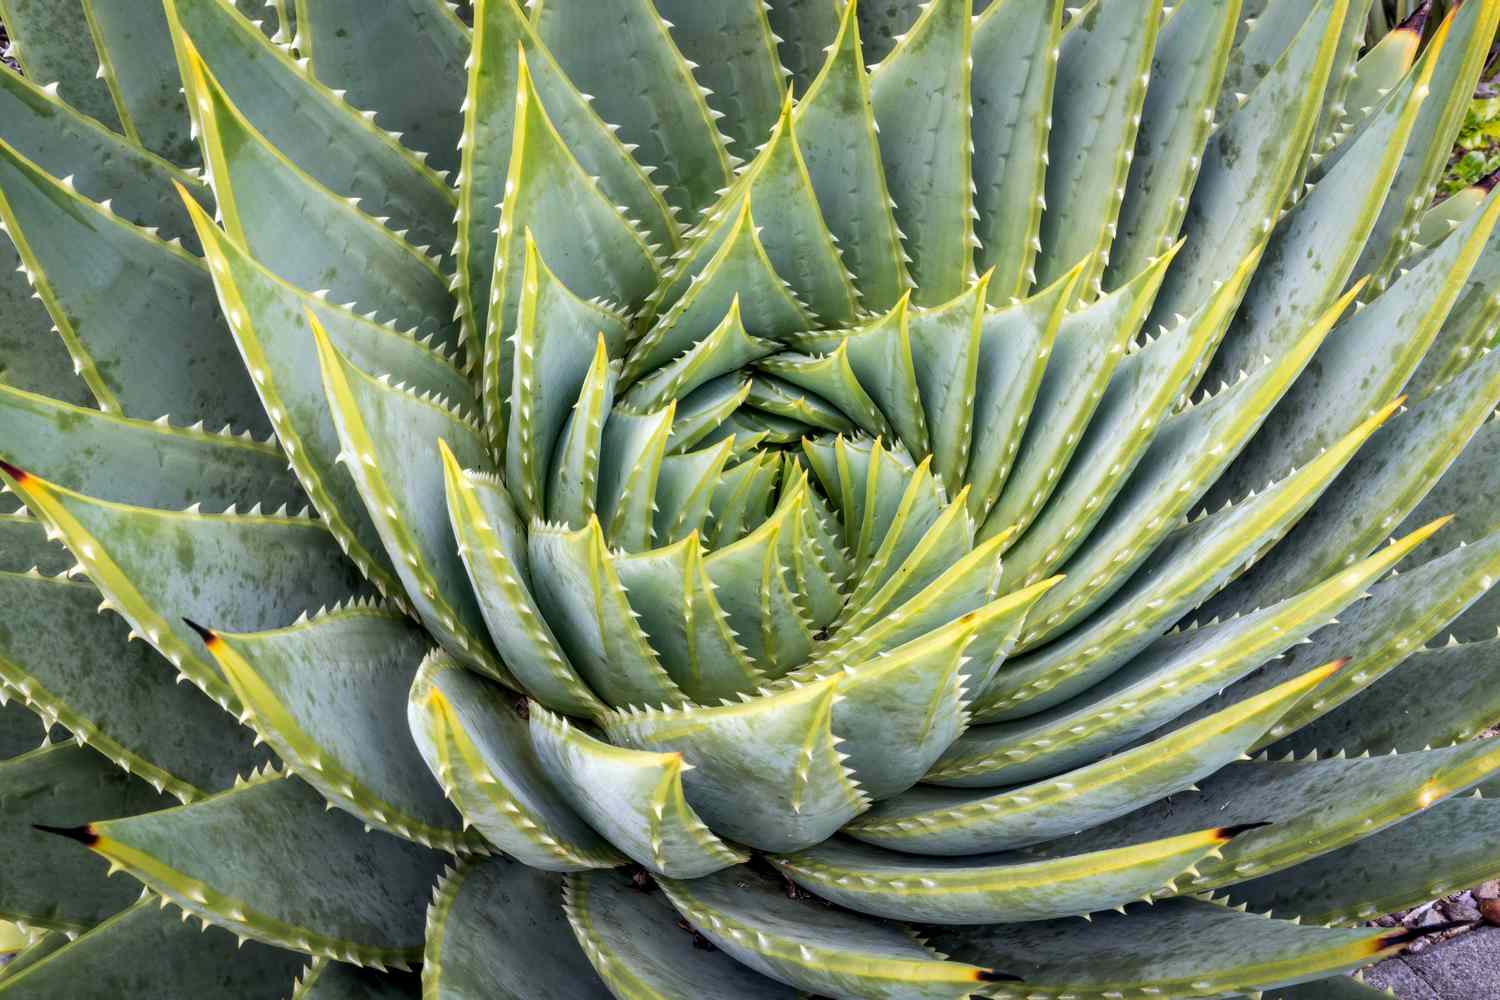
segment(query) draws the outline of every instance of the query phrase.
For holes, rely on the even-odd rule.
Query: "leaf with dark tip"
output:
[[[1491,834],[1500,815],[1500,804],[1486,798],[1468,796],[1445,801],[1391,828],[1329,854],[1271,875],[1229,887],[1225,901],[1313,924],[1353,924],[1412,907],[1465,886],[1475,884],[1500,871],[1500,850]]]
[[[377,607],[349,606],[273,631],[237,634],[203,629],[204,642],[246,710],[246,722],[276,750],[277,756],[332,803],[370,825],[400,837],[458,854],[475,847],[459,830],[459,814],[446,802],[405,729],[408,688],[431,639],[400,613]]]
[[[205,514],[193,509],[180,512],[160,511],[99,501],[49,483],[12,466],[1,466],[12,490],[18,491],[34,515],[61,537],[88,576],[137,635],[155,647],[173,666],[223,707],[233,706],[234,696],[204,655],[199,637],[182,620],[187,617],[242,631],[278,627],[308,609],[339,601],[361,590],[355,569],[341,555],[333,536],[317,520],[285,513]]]
[[[192,687],[177,683],[177,671],[146,644],[129,645],[130,627],[117,616],[103,614],[111,605],[87,582],[0,572],[0,601],[6,609],[6,625],[0,632],[0,681],[46,719],[66,726],[74,738],[150,784],[186,800],[228,786],[236,775],[260,764],[267,755],[252,748],[248,734],[231,725],[218,704]]]
[[[505,690],[464,668],[439,651],[425,658],[411,687],[407,712],[411,733],[434,776],[463,815],[490,843],[532,868],[559,871],[620,865],[626,860],[577,816],[542,770],[527,725],[512,708]]]
[[[383,833],[362,833],[360,822],[342,811],[327,811],[322,797],[304,783],[268,770],[231,790],[187,806],[92,824],[74,832],[87,846],[192,915],[246,937],[298,951],[372,965],[402,967],[421,956],[423,933],[420,905],[442,864],[442,855]]]
[[[1072,920],[941,929],[932,936],[932,944],[960,960],[1001,962],[1024,977],[1027,988],[1094,996],[1153,988],[1169,996],[1210,996],[1300,982],[1347,971],[1396,954],[1427,931],[1379,927],[1337,930],[1300,926],[1193,899],[1180,899],[1130,907],[1125,914],[1101,913],[1091,922]],[[1111,959],[1102,963],[1097,958],[1104,949]]]
[[[165,509],[179,509],[197,501],[218,509],[234,504],[279,506],[306,503],[301,488],[287,470],[285,455],[274,444],[257,441],[227,425],[222,431],[206,431],[201,425],[174,427],[165,421],[134,420],[116,414],[70,405],[0,384],[0,453],[13,463],[55,483],[102,500]]]
[[[662,893],[653,892],[621,874],[592,872],[568,876],[565,882],[564,910],[580,945],[615,996],[639,1000],[671,1000],[678,997],[712,996],[721,1000],[793,1000],[794,991],[765,978],[720,951],[703,948],[697,935],[678,926],[679,917]]]
[[[35,964],[0,978],[0,996],[7,1000],[45,1000],[66,995],[71,1000],[109,1000],[129,996],[148,996],[162,1000],[194,1000],[210,996],[227,1000],[268,1000],[280,996],[305,959],[296,953],[255,943],[242,950],[233,934],[217,928],[206,933],[144,899],[104,921]]]
[[[566,895],[561,879],[501,858],[465,862],[447,873],[435,891],[433,904],[428,913],[428,933],[422,972],[422,996],[441,1000],[606,1000],[610,995],[586,964],[565,920]]]
[[[7,845],[7,862],[0,880],[0,919],[69,931],[84,930],[133,902],[139,890],[127,880],[106,879],[107,866],[101,859],[81,857],[76,845],[35,827],[39,825],[68,828],[94,820],[108,819],[163,808],[176,802],[90,749],[63,742],[0,762],[0,827]]]
[[[670,902],[698,932],[731,957],[755,971],[808,992],[844,996],[879,996],[896,1000],[959,1000],[970,995],[978,984],[1004,978],[987,969],[942,960],[911,937],[900,927],[793,898],[771,877],[742,868],[691,881],[662,880],[660,884]]]

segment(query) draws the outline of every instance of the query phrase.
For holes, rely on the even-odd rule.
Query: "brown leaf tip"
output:
[[[1425,926],[1405,928],[1381,936],[1375,939],[1375,951],[1379,952],[1410,943],[1421,938],[1439,934],[1452,930],[1472,926],[1472,921],[1448,921]]]
[[[2,471],[19,485],[24,483],[31,477],[24,470],[0,458],[0,471]]]
[[[1227,842],[1244,833],[1272,825],[1270,821],[1263,821],[1220,827],[1216,832],[1216,836],[1220,839]]]
[[[1023,982],[1024,980],[1019,976],[990,969],[980,969],[976,971],[975,981],[980,982]]]
[[[184,623],[200,636],[204,643],[211,649],[221,641],[219,636],[213,631],[196,623],[189,619],[183,618]]]
[[[76,841],[87,847],[92,847],[98,842],[100,838],[91,825],[86,825],[74,827],[59,827],[40,824],[33,824],[33,828],[39,831],[65,837]]]

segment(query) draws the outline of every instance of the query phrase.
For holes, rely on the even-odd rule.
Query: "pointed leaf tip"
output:
[[[1223,827],[1216,830],[1216,835],[1224,841],[1227,842],[1247,832],[1272,825],[1271,821],[1260,821]]]
[[[0,470],[7,476],[18,484],[22,484],[29,478],[29,474],[22,469],[0,458]]]
[[[1472,926],[1473,922],[1457,920],[1417,927],[1404,928],[1374,939],[1374,950],[1378,952],[1410,943],[1422,938]]]
[[[220,637],[212,630],[200,625],[185,617],[182,620],[187,626],[200,636],[206,646],[212,649],[220,640]]]
[[[87,847],[92,847],[98,842],[100,838],[91,825],[86,825],[74,827],[59,827],[40,824],[33,824],[33,828],[41,832],[62,836],[76,841]]]

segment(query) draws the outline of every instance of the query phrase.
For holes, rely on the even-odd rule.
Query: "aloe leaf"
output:
[[[795,854],[772,860],[785,875],[808,890],[855,911],[882,917],[941,925],[1044,920],[1114,907],[1173,888],[1173,879],[1224,848],[1244,828],[1223,826],[1130,845],[1037,860],[1016,854],[994,854],[960,858],[922,857],[835,839]]]
[[[974,711],[979,720],[1026,715],[1020,720],[975,727],[959,739],[925,779],[931,783],[955,786],[1000,787],[1053,775],[1101,759],[1188,712],[1214,694],[1302,640],[1365,593],[1364,588],[1383,575],[1443,526],[1440,520],[1412,533],[1367,559],[1297,595],[1252,614],[1173,632],[1154,642],[1118,670],[1074,697],[1038,714],[980,697]],[[1277,673],[1277,684],[1297,676],[1296,672]],[[1298,658],[1305,668],[1320,661]]]
[[[186,102],[174,70],[171,37],[164,12],[155,2],[127,12],[120,5],[94,0],[81,0],[81,6],[98,58],[98,78],[104,81],[112,97],[120,126],[127,138],[175,163],[193,164],[199,152],[189,132]]]
[[[1491,236],[1436,337],[1406,387],[1412,398],[1420,399],[1451,380],[1478,357],[1491,345],[1491,332],[1500,313],[1500,300],[1496,299],[1494,290],[1500,277],[1500,235],[1492,229]]]
[[[593,98],[593,105],[605,120],[618,127],[621,139],[638,147],[631,152],[641,163],[656,168],[653,178],[668,189],[665,193],[674,210],[692,220],[713,200],[715,191],[729,176],[730,163],[713,112],[687,61],[672,40],[666,22],[652,4],[634,0],[615,0],[607,7],[587,9],[569,3],[540,1],[531,7],[536,32],[574,83]]]
[[[389,972],[378,972],[372,969],[355,967],[321,957],[313,959],[296,980],[290,1000],[406,1000],[419,994],[420,984],[415,975]]]
[[[1459,888],[1480,882],[1500,870],[1500,849],[1489,834],[1500,814],[1500,804],[1484,798],[1466,797],[1448,800],[1395,826],[1329,854],[1278,873],[1232,886],[1227,892],[1227,901],[1286,918],[1296,917],[1309,924],[1352,924],[1416,905]]]
[[[824,3],[820,0],[769,0],[766,14],[773,33],[779,38],[778,49],[781,63],[790,74],[787,86],[800,98],[825,62],[827,47],[836,39],[841,23],[840,12],[835,5]]]
[[[656,500],[657,508],[653,520],[653,536],[660,545],[669,545],[681,541],[696,532],[701,533],[709,516],[711,502],[723,472],[734,452],[735,438],[731,436],[719,442],[695,451],[672,454],[670,436],[668,443],[669,454],[663,458],[657,485]],[[681,421],[674,421],[675,428]]]
[[[854,914],[834,911],[803,900],[790,899],[773,878],[744,869],[738,869],[691,881],[661,880],[662,891],[696,931],[740,963],[764,975],[807,992],[845,996],[877,995],[897,1000],[955,1000],[968,996],[978,984],[1009,978],[988,969],[942,960],[897,927]]]
[[[748,334],[741,317],[740,300],[736,294],[719,325],[685,352],[634,384],[620,399],[620,406],[642,413],[662,407],[720,376],[732,373],[775,351],[779,345]]]
[[[205,431],[201,426],[175,428],[165,421],[141,421],[67,404],[0,384],[0,449],[10,461],[58,484],[106,501],[177,509],[196,501],[223,508],[233,503],[261,501],[275,506],[304,502],[302,491],[287,471],[285,457],[274,445],[236,434],[227,426],[220,432]]]
[[[923,404],[919,391],[909,329],[911,310],[908,298],[903,297],[889,312],[835,340],[827,337],[805,338],[798,344],[800,350],[817,352],[835,349],[840,340],[847,342],[850,365],[861,385],[895,431],[895,438],[914,455],[925,456],[929,451],[929,436]]]
[[[435,653],[422,662],[409,694],[408,715],[411,733],[434,775],[462,814],[489,842],[530,867],[551,871],[613,866],[626,861],[573,811],[541,769],[526,723],[510,707],[504,689],[463,668],[445,654]]]
[[[870,73],[870,96],[887,183],[895,205],[895,220],[910,261],[913,295],[919,304],[937,305],[955,298],[974,280],[974,210],[971,174],[970,67],[973,29],[970,0],[933,0],[894,49]]]
[[[1331,758],[1233,763],[1199,784],[1200,790],[1183,792],[1078,835],[1068,841],[1032,849],[1044,853],[1064,848],[1069,854],[1198,829],[1207,821],[1229,824],[1268,821],[1272,824],[1245,834],[1223,850],[1223,856],[1198,863],[1198,873],[1181,880],[1177,894],[1206,891],[1285,869],[1379,832],[1471,787],[1500,768],[1500,748],[1485,740],[1447,749],[1359,759]]]
[[[587,375],[596,341],[602,341],[604,353],[614,358],[623,352],[627,326],[626,318],[599,305],[578,298],[547,268],[528,233],[523,279],[517,319],[512,383],[507,387],[495,386],[506,391],[516,418],[510,421],[505,451],[507,479],[516,488],[514,498],[524,516],[540,516],[544,513],[552,458],[569,411]]]
[[[0,572],[24,572],[34,569],[44,576],[56,576],[69,570],[75,562],[64,546],[50,544],[46,527],[23,507],[14,513],[0,515]]]
[[[744,409],[736,416],[746,423],[762,422],[774,431],[782,431],[774,436],[794,444],[805,435],[820,431],[838,433],[853,432],[855,426],[839,409],[812,392],[768,374],[761,374],[751,382]]]
[[[733,222],[714,231],[704,244],[682,251],[667,280],[656,291],[656,304],[671,302],[630,350],[625,369],[627,380],[637,379],[685,353],[719,326],[736,301],[748,332],[756,336],[777,339],[815,325],[807,308],[775,270],[752,214],[752,199],[746,197],[735,210]],[[691,254],[709,255],[705,264]]]
[[[486,0],[476,12],[468,79],[459,181],[456,306],[459,319],[472,340],[479,340],[490,298],[501,204],[505,200],[515,128],[516,93],[523,54],[531,83],[549,119],[563,138],[566,148],[590,177],[596,177],[610,204],[622,206],[663,248],[675,248],[680,236],[661,194],[542,43],[515,0]]]
[[[611,413],[619,366],[610,362],[603,338],[597,341],[592,360],[571,412],[562,430],[553,458],[552,475],[547,492],[547,520],[575,528],[582,528],[596,513],[598,480],[604,427]]]
[[[1353,279],[1359,278],[1366,298],[1378,291],[1356,268],[1362,250],[1370,240],[1390,184],[1432,84],[1433,63],[1429,61],[1413,71],[1342,160],[1275,223],[1259,267],[1230,330],[1209,371],[1209,379],[1228,378],[1231,373],[1254,364],[1261,355],[1276,356],[1287,348],[1290,337],[1328,308]]]
[[[1364,413],[1397,395],[1418,366],[1442,326],[1479,258],[1500,215],[1500,197],[1496,197],[1436,251],[1403,275],[1383,293],[1334,328],[1305,377],[1298,380],[1257,435],[1205,497],[1204,506],[1210,508],[1309,460],[1344,432]]]
[[[915,538],[907,534],[905,521],[899,511],[895,523],[897,527],[887,538],[899,539],[900,554],[881,552],[859,579],[839,621],[839,629],[856,636],[890,607],[899,605],[922,590],[970,552],[974,542],[974,522],[968,517],[965,493],[961,491]]]
[[[52,831],[75,840],[120,867],[157,894],[204,921],[267,944],[369,965],[402,967],[421,956],[423,930],[419,900],[425,897],[441,863],[441,855],[382,833],[362,834],[357,820],[341,811],[325,811],[323,798],[304,783],[269,770],[233,789],[188,806]],[[262,835],[268,827],[281,831],[274,839]]]
[[[1087,302],[1104,291],[1101,279],[1115,235],[1143,112],[1162,13],[1161,0],[1110,0],[1087,9],[1069,24],[1062,37],[1056,75],[1052,130],[1049,136],[1045,198],[1049,208],[1043,212],[1040,230],[1041,249],[1036,264],[1038,283],[1050,284],[1081,261],[1089,260],[1081,280],[1079,299]],[[1154,246],[1145,253],[1148,261],[1163,252]]]
[[[3,0],[0,4],[0,19],[6,26],[11,43],[10,52],[27,77],[56,86],[64,101],[111,128],[119,128],[118,114],[108,87],[97,74],[100,60],[86,18],[84,0],[49,2],[42,0]]]
[[[0,138],[37,166],[56,177],[72,176],[78,192],[93,201],[109,200],[114,211],[139,226],[158,226],[164,239],[182,238],[193,250],[192,227],[173,188],[174,181],[190,189],[198,202],[211,205],[212,195],[200,180],[75,110],[52,91],[6,68],[0,71]]]
[[[1150,564],[1121,587],[1088,622],[1058,641],[1012,661],[1009,668],[986,692],[992,698],[1009,696],[1033,707],[1048,707],[1086,687],[1089,681],[1111,673],[1148,646],[1168,625],[1218,590],[1268,545],[1275,544],[1324,492],[1357,451],[1397,407],[1394,403],[1374,414],[1311,464],[1235,506],[1194,522],[1167,537],[1152,554]],[[1047,598],[1038,604],[1035,623],[1021,639],[1021,650],[1055,624],[1051,615],[1043,616]]]
[[[668,456],[681,455],[700,443],[740,406],[749,390],[749,381],[733,374],[714,379],[680,399],[676,408],[672,430],[668,440]]]
[[[1209,140],[1180,232],[1183,246],[1158,295],[1150,322],[1159,326],[1175,313],[1192,314],[1212,292],[1215,282],[1228,280],[1234,269],[1268,236],[1305,160],[1339,42],[1348,0],[1327,0],[1310,8],[1291,45],[1278,57],[1248,99]]]
[[[35,930],[30,933],[30,940],[19,951],[12,955],[4,967],[0,969],[0,981],[17,976],[19,973],[59,950],[69,942],[69,935],[58,931]]]
[[[344,355],[363,368],[391,374],[426,391],[435,391],[467,405],[475,405],[467,379],[445,356],[396,331],[392,325],[382,325],[294,288],[269,272],[211,223],[205,212],[193,209],[221,301],[233,319],[230,328],[288,461],[313,504],[350,559],[385,595],[399,597],[402,587],[354,481],[336,466],[343,447],[323,388],[315,339],[309,334],[308,314],[316,315],[329,338]]]
[[[893,307],[911,284],[881,160],[881,149],[875,123],[870,82],[860,49],[858,4],[847,4],[840,16],[836,36],[822,68],[801,97],[794,113],[798,127],[798,140],[818,202],[831,233],[837,240],[867,309],[884,310]]]
[[[1492,486],[1500,475],[1500,419],[1491,416],[1469,439],[1457,457],[1396,530],[1398,534],[1417,524],[1439,517],[1451,518],[1451,522],[1444,535],[1445,544],[1476,541],[1500,528],[1500,513],[1487,504],[1473,502],[1471,498],[1491,495],[1500,485]],[[1410,560],[1402,568],[1407,568],[1418,560]]]
[[[1370,597],[1345,611],[1341,617],[1289,652],[1284,659],[1268,663],[1262,671],[1226,689],[1222,695],[1202,707],[1211,710],[1226,699],[1233,701],[1278,682],[1287,671],[1331,655],[1356,654],[1350,670],[1342,672],[1312,699],[1304,702],[1271,729],[1263,744],[1287,736],[1334,709],[1396,667],[1489,590],[1486,580],[1500,573],[1500,533],[1473,545],[1459,548],[1370,588]],[[1376,745],[1373,749],[1383,753],[1391,748]],[[1485,637],[1493,637],[1493,625]]]
[[[352,199],[339,194],[296,165],[253,126],[184,36],[179,36],[186,85],[225,230],[231,238],[283,279],[300,288],[325,292],[335,301],[432,334],[447,347],[458,341],[457,332],[446,321],[450,298],[438,258],[413,245]],[[287,239],[288,232],[298,232],[298,239]]]
[[[1041,600],[1035,612],[1021,649],[1033,648],[1095,609],[1126,583],[1127,577],[1172,530],[1175,522],[1230,461],[1312,357],[1333,322],[1356,293],[1352,291],[1300,335],[1294,347],[1233,386],[1167,421],[1097,528],[1064,567],[1068,578]],[[1354,434],[1362,438],[1373,428],[1363,428]]]
[[[1154,339],[1147,333],[1117,366],[1050,499],[1008,554],[1009,580],[1033,583],[1060,565],[1087,540],[1093,527],[1104,517],[1118,491],[1123,488],[1173,408],[1199,374],[1230,323],[1235,308],[1259,258],[1252,253],[1229,282],[1216,291],[1197,313],[1178,322],[1171,330],[1160,329]]]
[[[1141,121],[1133,150],[1126,156],[1130,164],[1113,240],[1108,245],[1109,260],[1101,287],[1113,289],[1148,267],[1152,259],[1168,251],[1177,238],[1202,161],[1201,155],[1213,128],[1213,109],[1221,91],[1241,7],[1239,0],[1202,0],[1165,10],[1149,71],[1153,82],[1140,109]],[[1267,19],[1296,26],[1295,16]]]
[[[0,762],[16,757],[42,746],[49,745],[55,734],[57,741],[65,740],[67,733],[62,727],[51,727],[25,705],[10,689],[7,682],[0,690],[5,697],[4,703],[0,705]]]
[[[597,518],[591,518],[584,528],[573,530],[533,521],[528,538],[530,563],[537,602],[567,655],[589,687],[610,705],[645,704],[661,705],[681,702],[685,697],[664,668],[636,617]]]
[[[595,695],[590,691],[564,656],[551,629],[532,597],[525,529],[508,493],[498,479],[477,471],[463,470],[445,441],[440,441],[450,522],[479,607],[503,662],[527,692],[550,708],[576,715],[590,715],[603,707]]]
[[[422,972],[422,996],[450,1000],[476,1000],[481,997],[514,1000],[604,1000],[611,995],[582,961],[583,954],[569,931],[564,912],[567,898],[560,879],[502,858],[466,862],[446,875],[435,892],[434,902],[428,913],[428,934]]]
[[[1299,0],[1245,0],[1240,5],[1235,43],[1223,71],[1222,89],[1212,103],[1214,114],[1208,117],[1211,122],[1225,120],[1247,101],[1248,97],[1267,75],[1274,64],[1295,41],[1313,6]],[[1353,15],[1339,12],[1334,15],[1346,28]],[[1316,0],[1316,6],[1331,7],[1327,0]],[[1333,88],[1336,78],[1330,74],[1329,90]],[[1354,0],[1350,7],[1356,7],[1360,0]],[[1362,23],[1359,28],[1363,34],[1365,27]],[[1397,79],[1406,72],[1404,67]]]
[[[1077,831],[1116,818],[1191,785],[1236,760],[1294,703],[1343,665],[1336,660],[1206,718],[1096,762],[1042,781],[998,791],[974,792],[918,787],[882,803],[847,826],[844,832],[858,840],[893,850],[920,854],[965,855],[1012,849],[1065,837]]]
[[[981,245],[974,250],[977,268],[994,271],[989,290],[991,303],[1002,304],[1024,294],[1037,283],[1035,270],[1044,200],[1063,5],[1060,0],[1026,3],[1009,1],[990,4],[974,23],[972,45],[975,67],[971,78],[974,200],[978,216],[974,232]]]
[[[321,83],[231,5],[214,0],[163,0],[173,32],[179,74],[185,83],[191,82],[189,47],[199,55],[228,101],[245,116],[251,128],[283,156],[340,197],[358,199],[363,211],[374,217],[388,217],[394,230],[408,231],[411,243],[445,250],[452,241],[454,196],[444,178],[423,165],[422,156],[405,149],[397,139],[343,101],[338,94]]]
[[[1027,989],[1045,989],[1090,997],[1151,987],[1168,996],[1213,996],[1312,980],[1357,968],[1401,952],[1423,932],[1399,928],[1324,929],[1296,925],[1197,900],[1181,899],[1131,907],[1123,914],[1101,914],[1091,922],[1073,920],[942,929],[933,936],[933,944],[963,961],[1001,960],[1024,977]],[[1111,961],[1098,962],[1097,955],[1108,946]]]
[[[91,202],[20,155],[6,143],[0,141],[0,221],[16,247],[29,282],[41,298],[75,365],[103,410],[152,420],[163,413],[232,424],[263,434],[269,428],[214,300],[208,271],[198,259],[114,214],[107,204]],[[148,350],[141,350],[140,329],[150,330]]]
[[[724,548],[742,539],[765,520],[772,491],[779,475],[780,464],[772,455],[755,453],[748,460],[726,470],[710,499],[708,523],[703,540],[709,548]],[[758,626],[758,611],[745,610],[742,620]],[[719,582],[721,586],[744,578],[732,573],[723,573]],[[758,627],[745,635],[750,642],[757,642]],[[734,442],[741,439],[741,434],[730,434]],[[737,585],[731,592],[739,596],[741,590]],[[749,599],[742,595],[738,598],[743,602]],[[737,557],[734,562],[744,565]]]
[[[0,637],[0,680],[47,722],[64,725],[79,744],[86,744],[118,766],[185,801],[229,785],[236,775],[261,763],[266,755],[252,749],[248,735],[228,725],[220,706],[191,687],[176,683],[176,671],[148,646],[128,644],[129,625],[103,613],[110,605],[87,583],[16,573],[0,573],[0,596],[7,610],[5,631]]]
[[[1371,17],[1376,15],[1373,0],[1351,0],[1345,15],[1339,46],[1336,52],[1324,96],[1323,109],[1311,148],[1312,152],[1309,159],[1326,154],[1337,146],[1351,122],[1349,92],[1357,77],[1356,64],[1363,48]]]
[[[613,312],[632,312],[657,284],[660,269],[650,239],[586,172],[548,116],[534,87],[527,59],[521,55],[517,75],[512,142],[505,185],[507,193],[501,213],[484,337],[486,423],[495,446],[505,441],[510,409],[506,391],[513,381],[513,335],[518,326],[529,242],[534,239],[538,254],[557,280],[579,297],[601,298]]]
[[[1024,531],[1038,515],[1056,487],[1128,347],[1142,327],[1175,253],[1169,252],[1154,259],[1146,269],[1122,287],[1062,317],[1013,465],[982,529],[980,537],[989,537],[1006,527]]]
[[[705,826],[684,795],[683,778],[685,763],[681,754],[649,752],[611,746],[534,704],[529,713],[531,738],[542,770],[576,812],[613,846],[655,874],[694,879],[746,861],[749,856],[725,844]]]
[[[784,74],[777,52],[778,40],[770,24],[765,7],[757,0],[721,0],[707,4],[696,0],[663,0],[655,5],[695,78],[711,92],[704,96],[730,154],[745,160],[753,159],[754,149],[769,136],[785,96]]]
[[[1425,82],[1436,95],[1424,103],[1400,163],[1389,184],[1383,207],[1353,273],[1374,275],[1371,292],[1381,291],[1414,238],[1421,214],[1432,198],[1432,191],[1446,167],[1448,146],[1456,139],[1469,105],[1469,94],[1481,75],[1500,19],[1500,10],[1479,7],[1451,10],[1432,37],[1419,65],[1427,67]]]
[[[934,308],[914,311],[909,315],[906,328],[919,395],[932,450],[934,476],[949,490],[956,493],[969,463],[978,367],[988,282],[988,275],[954,299]]]
[[[588,872],[568,876],[565,883],[564,909],[574,933],[591,963],[615,996],[639,1000],[667,1000],[682,996],[712,996],[727,1000],[793,1000],[794,991],[761,976],[723,953],[701,949],[695,936],[679,928],[677,912],[661,893],[645,891],[621,874]]]
[[[831,729],[837,680],[833,679],[725,706],[676,709],[628,709],[606,716],[601,722],[612,743],[636,749],[679,754],[693,769],[685,771],[683,782],[687,800],[711,828],[732,839],[763,850],[789,850],[822,840],[867,805],[867,800],[852,779]],[[745,735],[758,733],[757,742],[746,742]]]
[[[494,654],[460,558],[454,547],[446,505],[443,469],[431,454],[437,441],[446,441],[463,464],[477,467],[484,459],[480,429],[461,413],[449,409],[442,399],[418,394],[360,371],[334,347],[314,316],[308,316],[321,364],[325,390],[342,446],[343,464],[353,477],[411,603],[428,630],[462,663],[513,686],[514,680]]]
[[[398,135],[406,146],[424,152],[432,166],[445,172],[458,166],[457,143],[463,128],[462,103],[468,78],[464,65],[470,46],[469,31],[442,0],[410,0],[376,9],[348,0],[302,4],[292,45],[310,64],[306,67],[321,83],[346,94],[352,106],[374,110],[375,124]]]
[[[941,487],[932,476],[930,458],[924,460],[914,468],[898,460],[881,461],[874,458],[873,452],[866,481],[865,519],[854,555],[861,574],[857,593],[860,599],[880,588],[900,567],[949,505]]]
[[[1270,554],[1215,611],[1266,603],[1309,581],[1331,573],[1376,547],[1417,505],[1500,402],[1500,354],[1487,356],[1445,387],[1394,418],[1340,474],[1341,488],[1330,491],[1289,534],[1286,543]]]
[[[813,395],[809,397],[826,401],[839,411],[841,415],[861,430],[873,436],[889,435],[891,431],[883,415],[860,384],[849,359],[847,341],[843,341],[832,353],[815,357],[787,352],[759,359],[755,365],[758,369],[775,377],[779,383],[788,383]]]
[[[599,520],[608,525],[606,535],[612,548],[628,551],[640,551],[650,547],[655,506],[655,492],[675,409],[675,402],[669,402],[665,408],[646,414],[633,414],[623,409],[616,409],[605,424],[600,450],[597,496]]]
[[[1353,976],[1339,976],[1311,981],[1262,994],[1272,1000],[1378,1000],[1392,995],[1389,991],[1365,984],[1357,970]]]
[[[88,928],[128,905],[139,893],[127,880],[106,880],[107,865],[100,859],[80,858],[73,846],[34,828],[32,824],[71,825],[97,819],[108,819],[166,807],[175,801],[92,750],[65,743],[56,744],[0,762],[0,825],[9,847],[5,874],[0,883],[0,918],[36,926],[76,932]]]
[[[322,614],[280,630],[238,634],[202,629],[202,639],[246,710],[245,721],[276,750],[277,756],[331,802],[372,827],[458,854],[473,848],[459,832],[459,814],[447,803],[412,743],[389,738],[392,730],[404,736],[408,688],[430,640],[405,617],[385,608],[356,605]]]
[[[352,566],[342,558],[334,539],[323,525],[305,516],[284,513],[204,514],[193,508],[178,513],[98,501],[46,482],[13,466],[2,466],[9,486],[24,499],[31,511],[70,548],[84,571],[136,634],[156,648],[178,671],[226,709],[235,704],[233,694],[200,652],[199,637],[183,622],[184,617],[245,631],[281,626],[301,611],[341,600],[359,590]]]
[[[91,407],[96,405],[96,399],[88,385],[74,369],[74,362],[63,339],[51,331],[51,319],[38,293],[34,292],[22,270],[22,264],[13,244],[8,239],[0,241],[0,308],[8,318],[0,331],[0,383],[23,390],[35,392],[74,405]]]
[[[64,995],[82,1000],[94,1000],[133,995],[147,995],[165,1000],[187,1000],[207,996],[241,1000],[274,996],[294,977],[303,959],[296,953],[255,943],[247,950],[239,950],[233,934],[217,929],[207,934],[157,907],[148,899],[122,910],[37,963],[0,979],[0,995],[7,1000],[35,1000]]]
[[[728,617],[718,602],[712,580],[705,569],[702,544],[692,533],[684,539],[651,551],[615,557],[614,564],[641,627],[677,686],[692,700],[705,704],[756,688],[763,678],[762,672],[736,639]]]

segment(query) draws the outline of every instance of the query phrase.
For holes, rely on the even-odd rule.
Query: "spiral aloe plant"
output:
[[[1362,997],[1374,992],[1338,975],[1403,949],[1415,933],[1365,925],[1371,916],[1500,872],[1500,742],[1481,735],[1499,717],[1500,353],[1487,351],[1500,307],[1500,196],[1429,204],[1500,19],[1500,0],[1453,3],[1439,21],[1365,38],[1372,0],[995,0],[478,0],[240,0],[0,0],[21,73],[0,72],[0,453],[7,501],[0,528],[0,914],[38,937],[0,976],[0,998],[522,998],[968,998]]]

